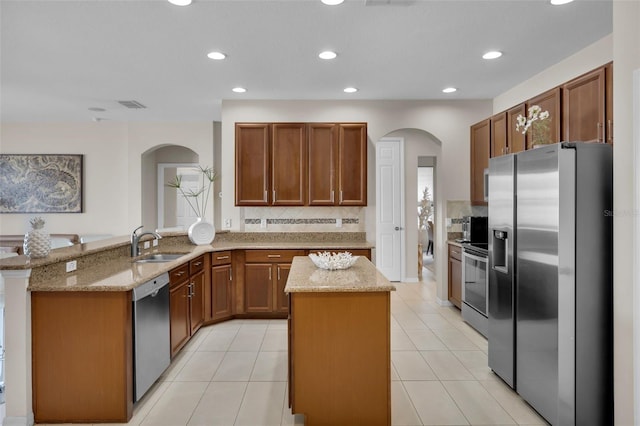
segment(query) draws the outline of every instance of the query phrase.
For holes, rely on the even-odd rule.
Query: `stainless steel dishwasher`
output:
[[[170,317],[169,274],[165,273],[133,289],[133,328],[134,350],[134,401],[138,401],[155,382],[170,364]]]

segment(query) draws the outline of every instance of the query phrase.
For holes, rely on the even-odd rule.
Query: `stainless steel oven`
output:
[[[488,333],[488,256],[487,244],[478,244],[471,243],[467,244],[463,244],[462,287],[462,318],[479,332],[486,337]]]

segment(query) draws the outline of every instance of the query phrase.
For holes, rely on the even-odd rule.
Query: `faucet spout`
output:
[[[162,238],[162,236],[156,232],[149,231],[149,232],[138,233],[144,226],[139,226],[132,232],[130,240],[131,244],[131,257],[136,257],[140,255],[140,251],[139,244],[141,238],[146,235],[152,235],[156,240]]]

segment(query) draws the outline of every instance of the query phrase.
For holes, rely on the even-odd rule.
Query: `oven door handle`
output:
[[[473,260],[475,260],[481,262],[487,263],[488,261],[487,257],[482,257],[471,254],[464,251],[463,252],[463,257],[467,257]]]

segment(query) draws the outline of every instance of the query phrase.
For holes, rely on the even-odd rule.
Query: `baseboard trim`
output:
[[[445,307],[454,306],[451,302],[447,300],[443,300],[437,297],[436,300],[437,304],[441,306],[447,306]]]

